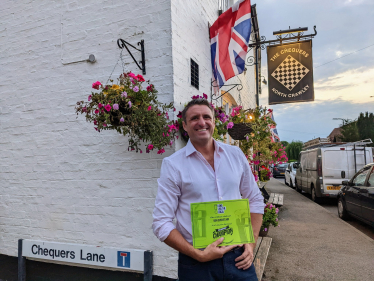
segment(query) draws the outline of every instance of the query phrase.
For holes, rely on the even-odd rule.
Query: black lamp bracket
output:
[[[144,75],[146,74],[145,61],[145,55],[144,44],[144,40],[142,40],[136,44],[141,47],[140,48],[140,49],[137,48],[131,44],[126,41],[122,39],[118,39],[117,42],[118,47],[121,49],[126,48],[126,49],[136,64],[142,72],[143,76]],[[129,49],[128,46],[129,46],[140,52],[141,52],[141,59],[138,63]],[[140,62],[141,66],[139,64]]]

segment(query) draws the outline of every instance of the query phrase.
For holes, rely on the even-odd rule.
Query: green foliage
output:
[[[366,113],[360,113],[360,114],[357,120],[357,127],[360,139],[361,140],[370,138],[370,139],[374,140],[374,117],[373,113],[364,112]]]
[[[357,126],[357,121],[348,122],[350,121],[348,120],[343,120],[343,124],[341,127],[341,138],[340,136],[341,141],[346,142],[352,142],[359,141],[360,139],[360,138]]]
[[[285,141],[281,141],[281,144],[285,147],[287,147],[289,143],[290,142]]]
[[[159,155],[165,152],[164,147],[172,143],[178,128],[178,124],[169,120],[168,111],[174,109],[173,104],[162,104],[157,99],[157,92],[151,83],[146,89],[142,89],[142,84],[146,80],[140,75],[136,75],[130,72],[121,75],[118,80],[118,85],[114,84],[110,85],[103,85],[99,82],[95,82],[92,87],[100,92],[93,92],[88,98],[88,102],[78,101],[75,109],[77,114],[85,114],[86,121],[94,123],[96,131],[109,130],[115,130],[120,133],[129,137],[129,149],[142,153],[140,146],[141,142],[148,143],[146,153],[157,147]]]
[[[270,225],[273,225],[274,227],[278,226],[278,215],[279,209],[274,205],[270,204],[266,204],[264,211],[263,219],[262,223],[261,230],[265,230],[269,228]]]
[[[286,148],[287,157],[290,159],[298,159],[299,157],[299,155],[302,149],[303,143],[302,141],[292,141]]]

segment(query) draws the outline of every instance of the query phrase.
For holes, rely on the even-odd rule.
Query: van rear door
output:
[[[347,180],[349,167],[348,162],[348,154],[346,150],[342,150],[338,147],[334,148],[322,149],[322,167],[323,185],[323,189],[324,193],[328,193],[332,195],[336,195],[339,191],[343,180]]]
[[[348,155],[349,171],[349,175],[347,175],[347,178],[350,179],[355,175],[355,173],[365,166],[367,164],[372,162],[372,150],[371,152],[369,147],[365,149],[366,155],[364,155],[364,147],[357,147],[349,146],[350,147],[346,147],[346,148]],[[355,157],[356,159],[356,165],[355,162]]]

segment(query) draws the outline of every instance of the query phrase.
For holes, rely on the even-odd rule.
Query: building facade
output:
[[[185,145],[181,139],[163,155],[127,152],[127,138],[113,131],[96,132],[91,124],[86,122],[83,116],[76,116],[74,109],[76,102],[87,98],[91,91],[91,84],[97,80],[106,83],[109,78],[116,79],[123,71],[116,39],[121,38],[134,45],[141,40],[145,41],[146,79],[151,81],[159,92],[159,100],[165,103],[174,102],[177,112],[195,95],[205,93],[211,98],[211,76],[210,47],[208,27],[217,19],[220,1],[215,0],[199,1],[165,0],[115,1],[39,1],[6,1],[1,8],[0,41],[0,131],[0,255],[4,259],[17,256],[17,239],[29,239],[135,249],[153,250],[154,256],[154,275],[170,278],[177,277],[177,253],[156,238],[151,231],[152,214],[162,159]],[[246,108],[255,107],[255,66],[248,66],[247,71],[227,82],[234,84],[242,83],[243,87],[241,91],[234,90],[215,101],[217,105],[229,104],[228,108],[240,104]],[[127,52],[123,51],[124,70],[142,74]],[[199,65],[199,89],[191,85],[191,60]],[[93,63],[86,61],[91,53],[97,61]],[[140,54],[133,52],[136,58],[140,58]]]

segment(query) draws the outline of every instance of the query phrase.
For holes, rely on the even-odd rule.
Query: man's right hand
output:
[[[223,246],[219,247],[219,244],[223,243],[224,237],[222,237],[217,240],[211,244],[206,247],[203,251],[200,251],[198,259],[199,262],[206,262],[220,258],[222,258],[224,254],[236,247],[237,247],[237,245]]]

